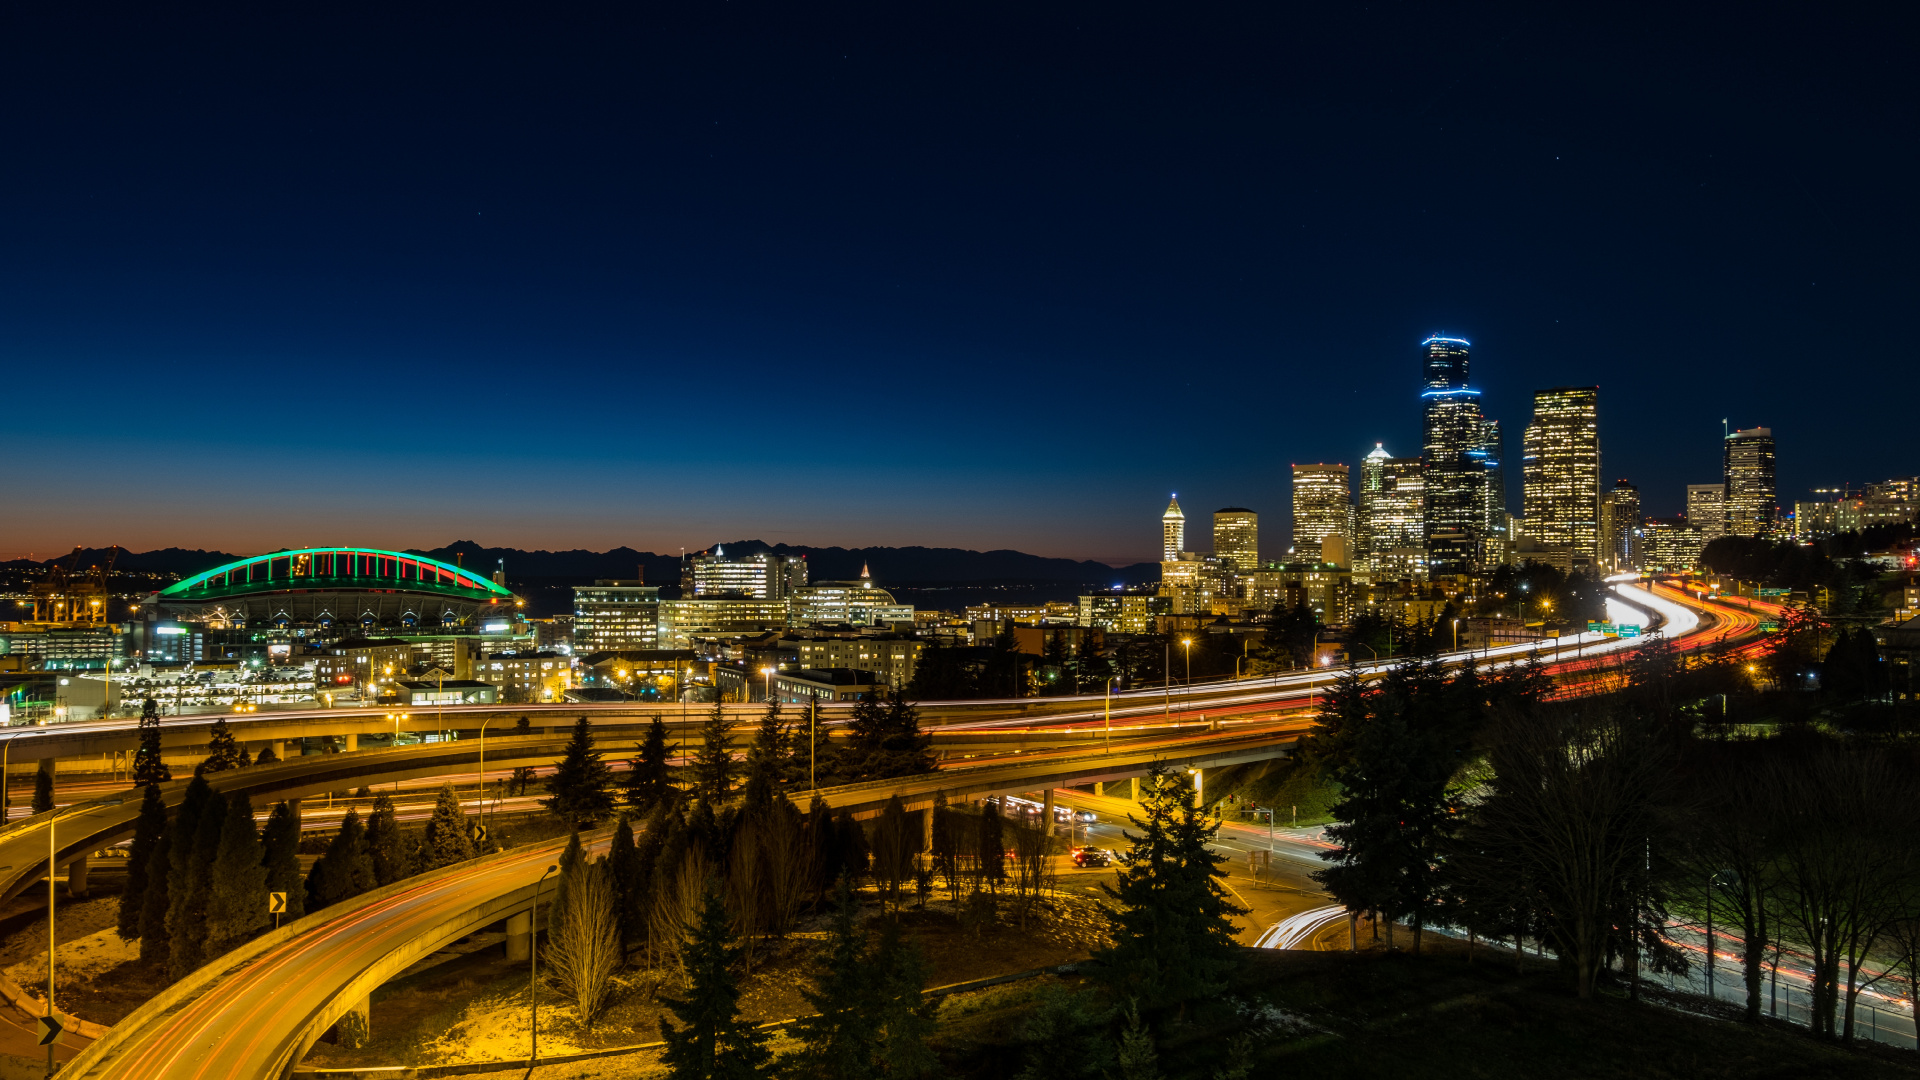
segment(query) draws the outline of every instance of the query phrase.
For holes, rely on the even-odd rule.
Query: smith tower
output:
[[[1439,576],[1471,573],[1482,558],[1482,546],[1495,538],[1490,533],[1492,496],[1488,466],[1498,471],[1498,446],[1489,446],[1490,437],[1497,439],[1480,410],[1480,392],[1468,386],[1470,343],[1464,339],[1436,336],[1423,341],[1425,383],[1424,400],[1424,529],[1430,572]]]
[[[1185,550],[1185,516],[1174,495],[1170,500],[1169,506],[1163,514],[1163,561],[1178,561],[1181,552]]]

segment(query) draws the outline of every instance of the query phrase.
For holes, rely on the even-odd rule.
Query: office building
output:
[[[886,685],[906,688],[914,679],[918,661],[927,643],[912,638],[891,634],[794,635],[789,633],[776,643],[780,652],[794,652],[798,668],[819,670],[841,668],[875,673]]]
[[[1163,547],[1162,562],[1169,562],[1178,559],[1181,552],[1185,551],[1184,514],[1178,503],[1176,494],[1170,500],[1169,506],[1163,514]]]
[[[573,635],[575,651],[581,653],[621,649],[651,649],[657,646],[659,627],[659,588],[643,585],[639,580],[600,579],[591,586],[575,586],[574,591],[574,618]]]
[[[1344,625],[1350,622],[1354,612],[1355,589],[1351,569],[1323,562],[1307,561],[1271,564],[1248,577],[1245,600],[1247,607],[1269,610],[1276,606],[1291,608],[1303,604],[1313,611],[1321,624]]]
[[[1361,464],[1360,503],[1356,519],[1355,567],[1369,573],[1381,568],[1391,552],[1401,553],[1392,559],[1399,566],[1417,559],[1424,569],[1424,484],[1421,458],[1394,458],[1378,443]]]
[[[1643,526],[1643,570],[1677,573],[1694,571],[1699,568],[1699,561],[1706,542],[1703,532],[1685,519],[1647,518]]]
[[[1213,512],[1213,553],[1230,571],[1257,570],[1259,563],[1258,532],[1258,515],[1253,510],[1237,507],[1229,507]]]
[[[682,597],[709,597],[730,596],[772,601],[784,600],[792,596],[796,588],[807,584],[807,564],[802,556],[765,553],[729,558],[718,545],[712,552],[689,555],[682,569]]]
[[[1318,556],[1322,541],[1331,536],[1351,537],[1353,533],[1353,512],[1348,465],[1340,464],[1292,465],[1293,493],[1293,521],[1292,542],[1296,557],[1310,560]]]
[[[1725,440],[1726,531],[1733,535],[1770,538],[1774,531],[1776,512],[1775,465],[1775,442],[1770,428],[1758,427],[1732,432]]]
[[[736,597],[711,597],[658,602],[657,644],[607,647],[644,649],[659,648],[678,650],[690,648],[694,635],[705,635],[723,637],[785,629],[788,624],[789,602]]]
[[[1630,481],[1621,478],[1604,497],[1601,519],[1602,527],[1602,560],[1612,572],[1623,572],[1638,569],[1640,562],[1642,518],[1639,491]]]
[[[1480,551],[1480,565],[1484,567],[1498,564],[1503,561],[1509,542],[1508,517],[1504,479],[1504,458],[1500,425],[1498,420],[1483,419],[1481,445],[1469,455],[1480,460],[1482,471],[1483,534]]]
[[[1208,614],[1214,612],[1216,602],[1229,600],[1229,573],[1218,558],[1183,551],[1180,558],[1162,562],[1162,580],[1157,594],[1169,600],[1172,614]]]
[[[1449,576],[1469,573],[1485,561],[1489,529],[1489,458],[1497,459],[1497,447],[1489,448],[1489,438],[1498,439],[1497,427],[1490,429],[1479,405],[1480,392],[1468,386],[1470,343],[1463,339],[1434,336],[1423,342],[1425,383],[1422,395],[1424,406],[1424,545],[1432,573]]]
[[[1705,541],[1709,542],[1726,532],[1726,485],[1722,483],[1709,484],[1691,484],[1687,486],[1686,499],[1687,503],[1686,520],[1699,530]]]
[[[1109,633],[1140,634],[1154,632],[1156,616],[1172,614],[1172,597],[1128,592],[1085,595],[1079,597],[1077,625],[1097,628]]]
[[[1600,452],[1597,421],[1598,387],[1563,387],[1535,392],[1533,418],[1525,430],[1523,452],[1523,512],[1529,536],[1540,545],[1545,561],[1564,571],[1577,567],[1592,568],[1601,560],[1600,479]]]
[[[883,626],[905,623],[910,626],[914,620],[913,606],[899,604],[889,591],[875,584],[867,567],[863,566],[861,579],[850,581],[824,581],[795,588],[791,604],[791,623],[796,626],[843,625],[858,627]]]
[[[1803,502],[1795,502],[1793,529],[1794,540],[1804,543],[1836,535],[1837,531],[1836,524],[1838,503],[1829,501]]]

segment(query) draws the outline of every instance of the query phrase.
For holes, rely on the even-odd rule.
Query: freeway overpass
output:
[[[439,709],[309,709],[237,714],[200,714],[162,719],[162,756],[187,764],[205,757],[208,732],[223,717],[236,737],[251,749],[271,744],[282,758],[286,744],[302,738],[345,738],[348,750],[356,749],[361,738],[477,731],[485,723],[497,731],[525,716],[540,730],[550,732],[585,714],[602,732],[634,735],[656,714],[685,723],[697,723],[712,705],[626,702],[455,706]],[[1101,695],[924,703],[919,710],[928,728],[1016,726],[1102,719],[1109,711],[1116,720],[1140,719],[1176,711],[1269,704],[1301,696],[1328,681],[1328,672],[1308,671],[1116,693],[1110,700]],[[0,769],[73,767],[110,773],[117,754],[125,762],[139,746],[136,720],[106,720],[0,730]],[[1442,655],[1463,657],[1471,654],[1489,662],[1517,659],[1537,651],[1555,658],[1568,653],[1595,656],[1633,647],[1634,641],[1585,633],[1547,642],[1524,643]],[[1622,586],[1623,596],[1665,622],[1670,639],[1693,632],[1695,617],[1665,597]],[[818,708],[821,724],[844,724],[853,706],[827,702]],[[725,705],[743,723],[761,715],[763,704]],[[1392,661],[1388,658],[1359,665],[1364,672],[1374,673]]]
[[[298,921],[244,947],[156,998],[80,1054],[68,1071],[87,1076],[246,1076],[283,1074],[334,1021],[363,1003],[373,987],[420,956],[479,927],[531,909],[537,878],[559,846],[547,844],[491,856],[404,882]],[[927,806],[938,793],[962,799],[1138,776],[1156,764],[1202,769],[1258,760],[1285,753],[1311,721],[1304,716],[1285,721],[1272,716],[1313,692],[1302,680],[1282,678],[1257,688],[1231,684],[1206,688],[1209,697],[1185,699],[1188,711],[1205,704],[1213,719],[1151,739],[1126,738],[947,763],[937,774],[820,790],[828,805],[870,815],[897,793],[910,808]],[[949,724],[955,735],[970,728],[975,738],[992,738],[983,728],[1048,725],[1095,735],[1084,699],[1039,717],[1017,715]],[[1642,595],[1688,643],[1707,638],[1725,625],[1687,610],[1685,596]],[[395,758],[389,769],[416,763],[397,759],[404,751],[334,756],[361,778],[376,760]],[[420,769],[445,768],[456,743],[414,748]],[[1245,724],[1224,714],[1246,706],[1264,707],[1271,716]],[[1153,708],[1129,702],[1129,728],[1147,728]],[[318,791],[339,783],[341,773],[299,777]],[[525,741],[551,756],[555,737],[537,735]],[[1493,650],[1493,660],[1514,661],[1524,650]],[[1615,651],[1621,643],[1608,641],[1600,650]],[[7,831],[0,831],[0,852],[6,849]]]

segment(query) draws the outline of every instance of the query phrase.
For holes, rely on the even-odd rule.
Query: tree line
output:
[[[1738,956],[1748,1020],[1774,1007],[1779,965],[1805,966],[1811,985],[1811,1029],[1820,1036],[1852,1038],[1859,996],[1878,984],[1910,999],[1920,988],[1920,861],[1906,835],[1920,808],[1920,754],[1906,733],[1847,727],[1845,705],[1874,690],[1878,660],[1855,635],[1830,640],[1826,656],[1787,662],[1824,664],[1829,673],[1826,712],[1792,711],[1766,729],[1751,724],[1777,711],[1784,692],[1767,686],[1758,663],[1730,652],[1685,657],[1657,636],[1623,661],[1614,693],[1557,701],[1538,665],[1514,666],[1488,676],[1470,662],[1450,672],[1427,660],[1408,660],[1371,684],[1348,672],[1336,684],[1309,748],[1311,762],[1342,791],[1327,836],[1339,845],[1316,876],[1353,917],[1370,913],[1391,939],[1395,921],[1409,925],[1417,952],[1424,929],[1441,924],[1485,940],[1549,947],[1580,997],[1612,984],[1635,996],[1648,974],[1685,974],[1696,960],[1676,939],[1704,932],[1708,915]],[[1776,655],[1802,646],[1784,633],[1769,644]]]

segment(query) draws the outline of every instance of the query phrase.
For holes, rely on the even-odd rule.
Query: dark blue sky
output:
[[[1654,513],[1678,510],[1684,483],[1717,479],[1720,420],[1776,428],[1785,501],[1814,486],[1920,472],[1912,424],[1916,139],[1913,23],[1895,14],[1757,5],[1547,11],[1384,4],[1303,11],[1094,4],[833,7],[725,3],[607,16],[283,5],[217,15],[148,10],[6,17],[0,113],[0,357],[10,401],[0,550],[43,553],[79,543],[254,550],[299,543],[689,548],[743,536],[802,544],[947,544],[1127,561],[1152,557],[1169,490],[1198,518],[1224,504],[1260,509],[1269,548],[1284,542],[1290,463],[1418,451],[1418,340],[1436,330],[1474,339],[1475,375],[1516,459],[1533,389],[1600,383],[1605,474],[1635,479]]]

